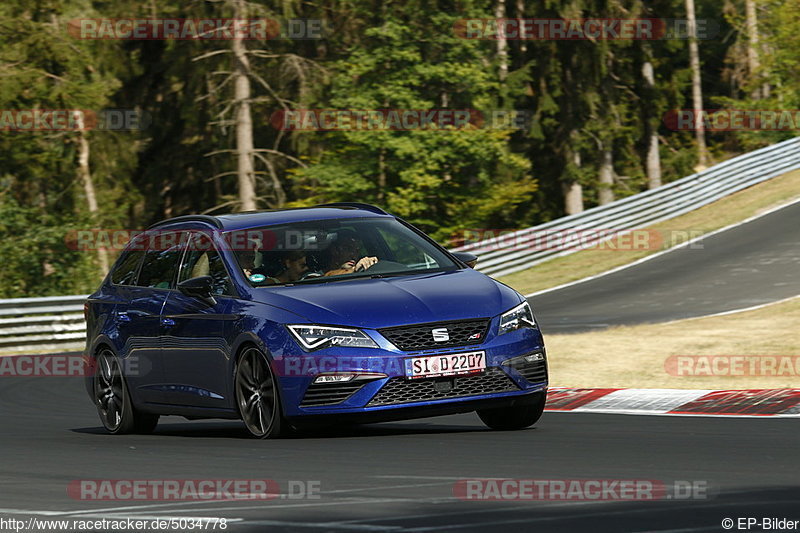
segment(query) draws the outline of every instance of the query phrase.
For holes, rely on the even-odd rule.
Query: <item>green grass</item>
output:
[[[577,334],[547,335],[545,339],[548,351],[548,362],[551,383],[555,386],[583,387],[709,389],[747,389],[800,388],[800,337],[796,334],[800,323],[800,297],[788,301],[771,305],[759,309],[714,317],[696,318],[660,324],[617,327],[602,331]],[[724,375],[725,367],[719,372],[697,372],[702,375],[676,375],[675,367],[666,363],[678,356],[707,356],[706,361],[711,361],[714,357],[747,356],[780,356],[793,361],[793,371],[768,376],[769,371],[758,372],[766,375]],[[754,342],[755,331],[759,341]],[[670,342],[658,342],[667,338]]]

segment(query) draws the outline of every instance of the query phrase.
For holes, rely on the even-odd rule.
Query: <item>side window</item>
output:
[[[234,289],[222,258],[209,237],[202,233],[194,233],[189,241],[186,255],[180,270],[178,282],[201,276],[211,276],[213,280],[213,292],[217,295],[235,295]]]
[[[146,253],[139,275],[137,286],[165,289],[174,288],[173,283],[184,247],[180,240],[186,234],[175,232],[159,233],[155,238],[149,239],[149,248]]]
[[[136,281],[136,277],[142,258],[145,254],[144,250],[136,249],[130,249],[126,251],[118,264],[111,274],[111,280],[113,284],[120,285],[135,285]]]

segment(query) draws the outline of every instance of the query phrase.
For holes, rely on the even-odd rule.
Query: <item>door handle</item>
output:
[[[129,322],[131,321],[131,317],[125,312],[117,312],[117,317],[120,322]]]
[[[162,318],[160,323],[164,326],[170,327],[175,326],[175,321],[171,318]]]

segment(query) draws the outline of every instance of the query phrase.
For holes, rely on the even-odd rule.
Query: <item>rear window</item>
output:
[[[128,250],[123,256],[112,272],[111,277],[112,283],[119,285],[135,285],[137,274],[142,258],[145,254],[143,250]]]
[[[153,242],[162,243],[178,243],[165,247],[157,244],[153,249],[147,250],[137,281],[138,286],[163,289],[173,288],[179,262],[185,246],[180,242],[185,235],[161,233]]]

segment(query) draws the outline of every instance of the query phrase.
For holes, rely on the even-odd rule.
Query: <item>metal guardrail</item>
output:
[[[800,167],[800,137],[733,158],[708,169],[655,189],[543,224],[514,232],[511,236],[513,247],[502,247],[508,236],[484,241],[455,249],[454,251],[469,251],[480,255],[479,270],[496,277],[519,271],[555,257],[574,253],[592,241],[575,242],[573,248],[539,249],[534,245],[526,246],[544,232],[571,230],[603,230],[596,243],[620,234],[681,215],[751,186]],[[82,350],[85,342],[85,325],[82,311],[87,295],[12,299],[0,300],[0,353]]]
[[[495,278],[523,270],[550,259],[574,253],[590,245],[600,243],[619,235],[685,214],[741,190],[800,167],[800,137],[798,137],[736,157],[656,189],[637,194],[611,203],[498,237],[456,248],[452,251],[467,251],[479,255],[478,270]],[[541,237],[558,232],[566,234],[571,231],[581,231],[583,238],[552,248],[541,247]],[[593,230],[597,232],[597,238],[587,237]]]
[[[68,351],[81,350],[85,345],[86,331],[83,312],[83,304],[88,295],[71,296],[9,299],[0,300],[0,353]]]

